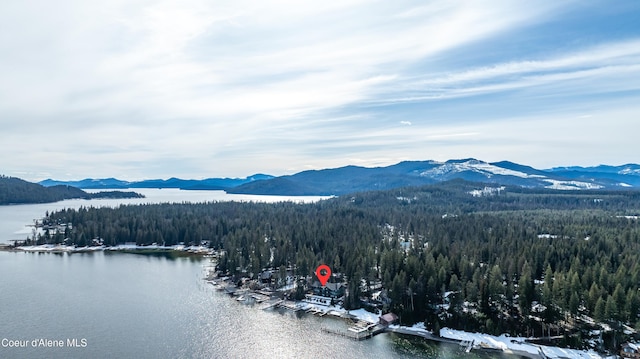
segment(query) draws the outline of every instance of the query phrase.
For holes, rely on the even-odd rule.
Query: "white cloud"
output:
[[[640,38],[627,41],[590,47],[577,52],[544,60],[500,63],[489,67],[482,67],[457,72],[452,72],[429,78],[407,79],[396,89],[400,96],[391,93],[389,97],[381,98],[380,103],[412,102],[464,97],[548,85],[570,87],[573,95],[597,92],[633,90],[640,89],[640,82],[632,79],[640,80]],[[377,99],[371,99],[375,103]]]
[[[310,164],[332,167],[353,159],[374,164],[405,158],[431,158],[438,143],[455,155],[463,151],[465,141],[480,145],[488,131],[459,122],[471,118],[486,119],[486,114],[471,110],[464,116],[465,105],[452,108],[431,106],[410,111],[392,106],[464,98],[538,88],[532,98],[547,92],[564,96],[637,90],[640,41],[634,39],[573,49],[543,58],[520,57],[476,66],[429,67],[424,60],[449,57],[450,52],[562,15],[558,10],[576,4],[543,1],[527,7],[505,0],[466,2],[461,1],[397,2],[352,0],[336,2],[286,1],[183,1],[119,0],[98,3],[75,0],[56,1],[0,2],[0,35],[0,62],[0,125],[3,129],[0,151],[16,154],[0,159],[0,167],[16,173],[30,167],[61,177],[67,173],[95,177],[123,173],[144,177],[192,176],[242,176],[258,171],[276,173]],[[29,143],[29,150],[15,153],[24,143]],[[578,115],[595,111],[581,109]]]

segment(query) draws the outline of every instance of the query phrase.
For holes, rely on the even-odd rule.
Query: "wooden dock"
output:
[[[271,297],[257,293],[253,293],[249,296],[256,300],[257,303],[261,303],[269,300]]]
[[[445,343],[452,344],[461,345],[462,341],[458,340],[450,339],[436,336],[428,332],[416,331],[405,328],[399,327],[389,327],[384,330],[391,333],[396,333],[400,334],[416,336],[421,337],[428,340]]]
[[[284,301],[284,299],[278,306],[295,312],[302,310],[301,309],[296,303],[297,302],[289,301]]]
[[[274,301],[265,303],[260,309],[265,310],[276,307],[277,307],[285,300],[276,300]]]
[[[354,340],[358,341],[367,339],[371,338],[376,335],[384,332],[384,326],[377,324],[372,324],[366,327],[360,327],[356,326],[350,327],[345,330],[339,329],[322,327],[321,331],[348,338]]]
[[[328,328],[322,327],[321,331],[348,338],[353,340],[357,340],[357,341],[366,339],[371,337],[372,335],[370,333],[362,334],[358,332],[354,332],[347,330],[343,330]]]

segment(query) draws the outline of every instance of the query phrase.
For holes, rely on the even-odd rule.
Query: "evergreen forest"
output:
[[[378,306],[398,314],[405,325],[423,321],[433,330],[446,326],[469,331],[527,336],[563,336],[565,344],[583,348],[589,333],[595,329],[610,328],[609,346],[618,345],[622,334],[639,328],[640,296],[638,292],[640,280],[640,191],[565,191],[496,187],[456,180],[435,185],[350,194],[308,204],[231,202],[167,204],[65,210],[49,214],[44,221],[51,225],[73,224],[63,231],[43,234],[33,240],[39,243],[65,243],[84,246],[99,237],[106,246],[126,243],[172,245],[177,244],[196,245],[205,244],[223,253],[218,260],[218,268],[232,276],[255,277],[266,268],[293,270],[301,283],[312,277],[318,264],[328,264],[335,273],[341,273],[348,283],[344,306],[350,308]]]

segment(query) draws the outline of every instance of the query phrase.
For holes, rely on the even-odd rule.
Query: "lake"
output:
[[[384,334],[359,342],[320,331],[320,327],[338,327],[346,325],[341,320],[294,314],[285,310],[263,310],[236,301],[204,281],[205,270],[211,265],[208,259],[193,257],[178,258],[105,252],[87,253],[29,253],[0,251],[0,358],[84,358],[88,357],[145,358],[369,358],[457,357],[460,349],[389,334]],[[148,198],[141,200],[77,200],[46,204],[7,206],[0,207],[0,238],[13,239],[27,234],[24,225],[52,210],[85,206],[115,206],[121,204],[196,201],[253,200],[271,201],[287,199],[283,197],[228,196],[224,192],[163,190],[141,190]],[[319,197],[294,198],[299,201],[317,201]]]

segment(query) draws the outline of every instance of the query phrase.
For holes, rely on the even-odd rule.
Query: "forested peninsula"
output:
[[[46,203],[55,202],[67,199],[86,199],[109,198],[143,198],[143,195],[135,192],[113,191],[106,191],[95,193],[88,193],[80,189],[66,185],[58,185],[49,187],[45,187],[39,184],[33,183],[17,178],[4,176],[0,175],[0,205]]]
[[[562,343],[576,348],[603,347],[615,348],[639,328],[640,296],[637,289],[640,279],[640,191],[588,191],[574,192],[489,186],[456,180],[429,186],[352,194],[308,204],[285,202],[275,204],[228,202],[193,204],[165,204],[65,210],[49,214],[43,221],[53,226],[71,224],[62,231],[40,235],[31,242],[88,245],[97,237],[107,246],[134,242],[140,245],[205,244],[219,252],[218,269],[236,278],[255,278],[266,269],[273,269],[275,274],[294,272],[298,286],[291,295],[304,295],[314,278],[314,269],[320,264],[327,264],[346,281],[347,291],[343,300],[345,308],[376,307],[397,313],[405,324],[421,322],[435,331],[444,326],[470,331],[523,336],[560,336]]]

